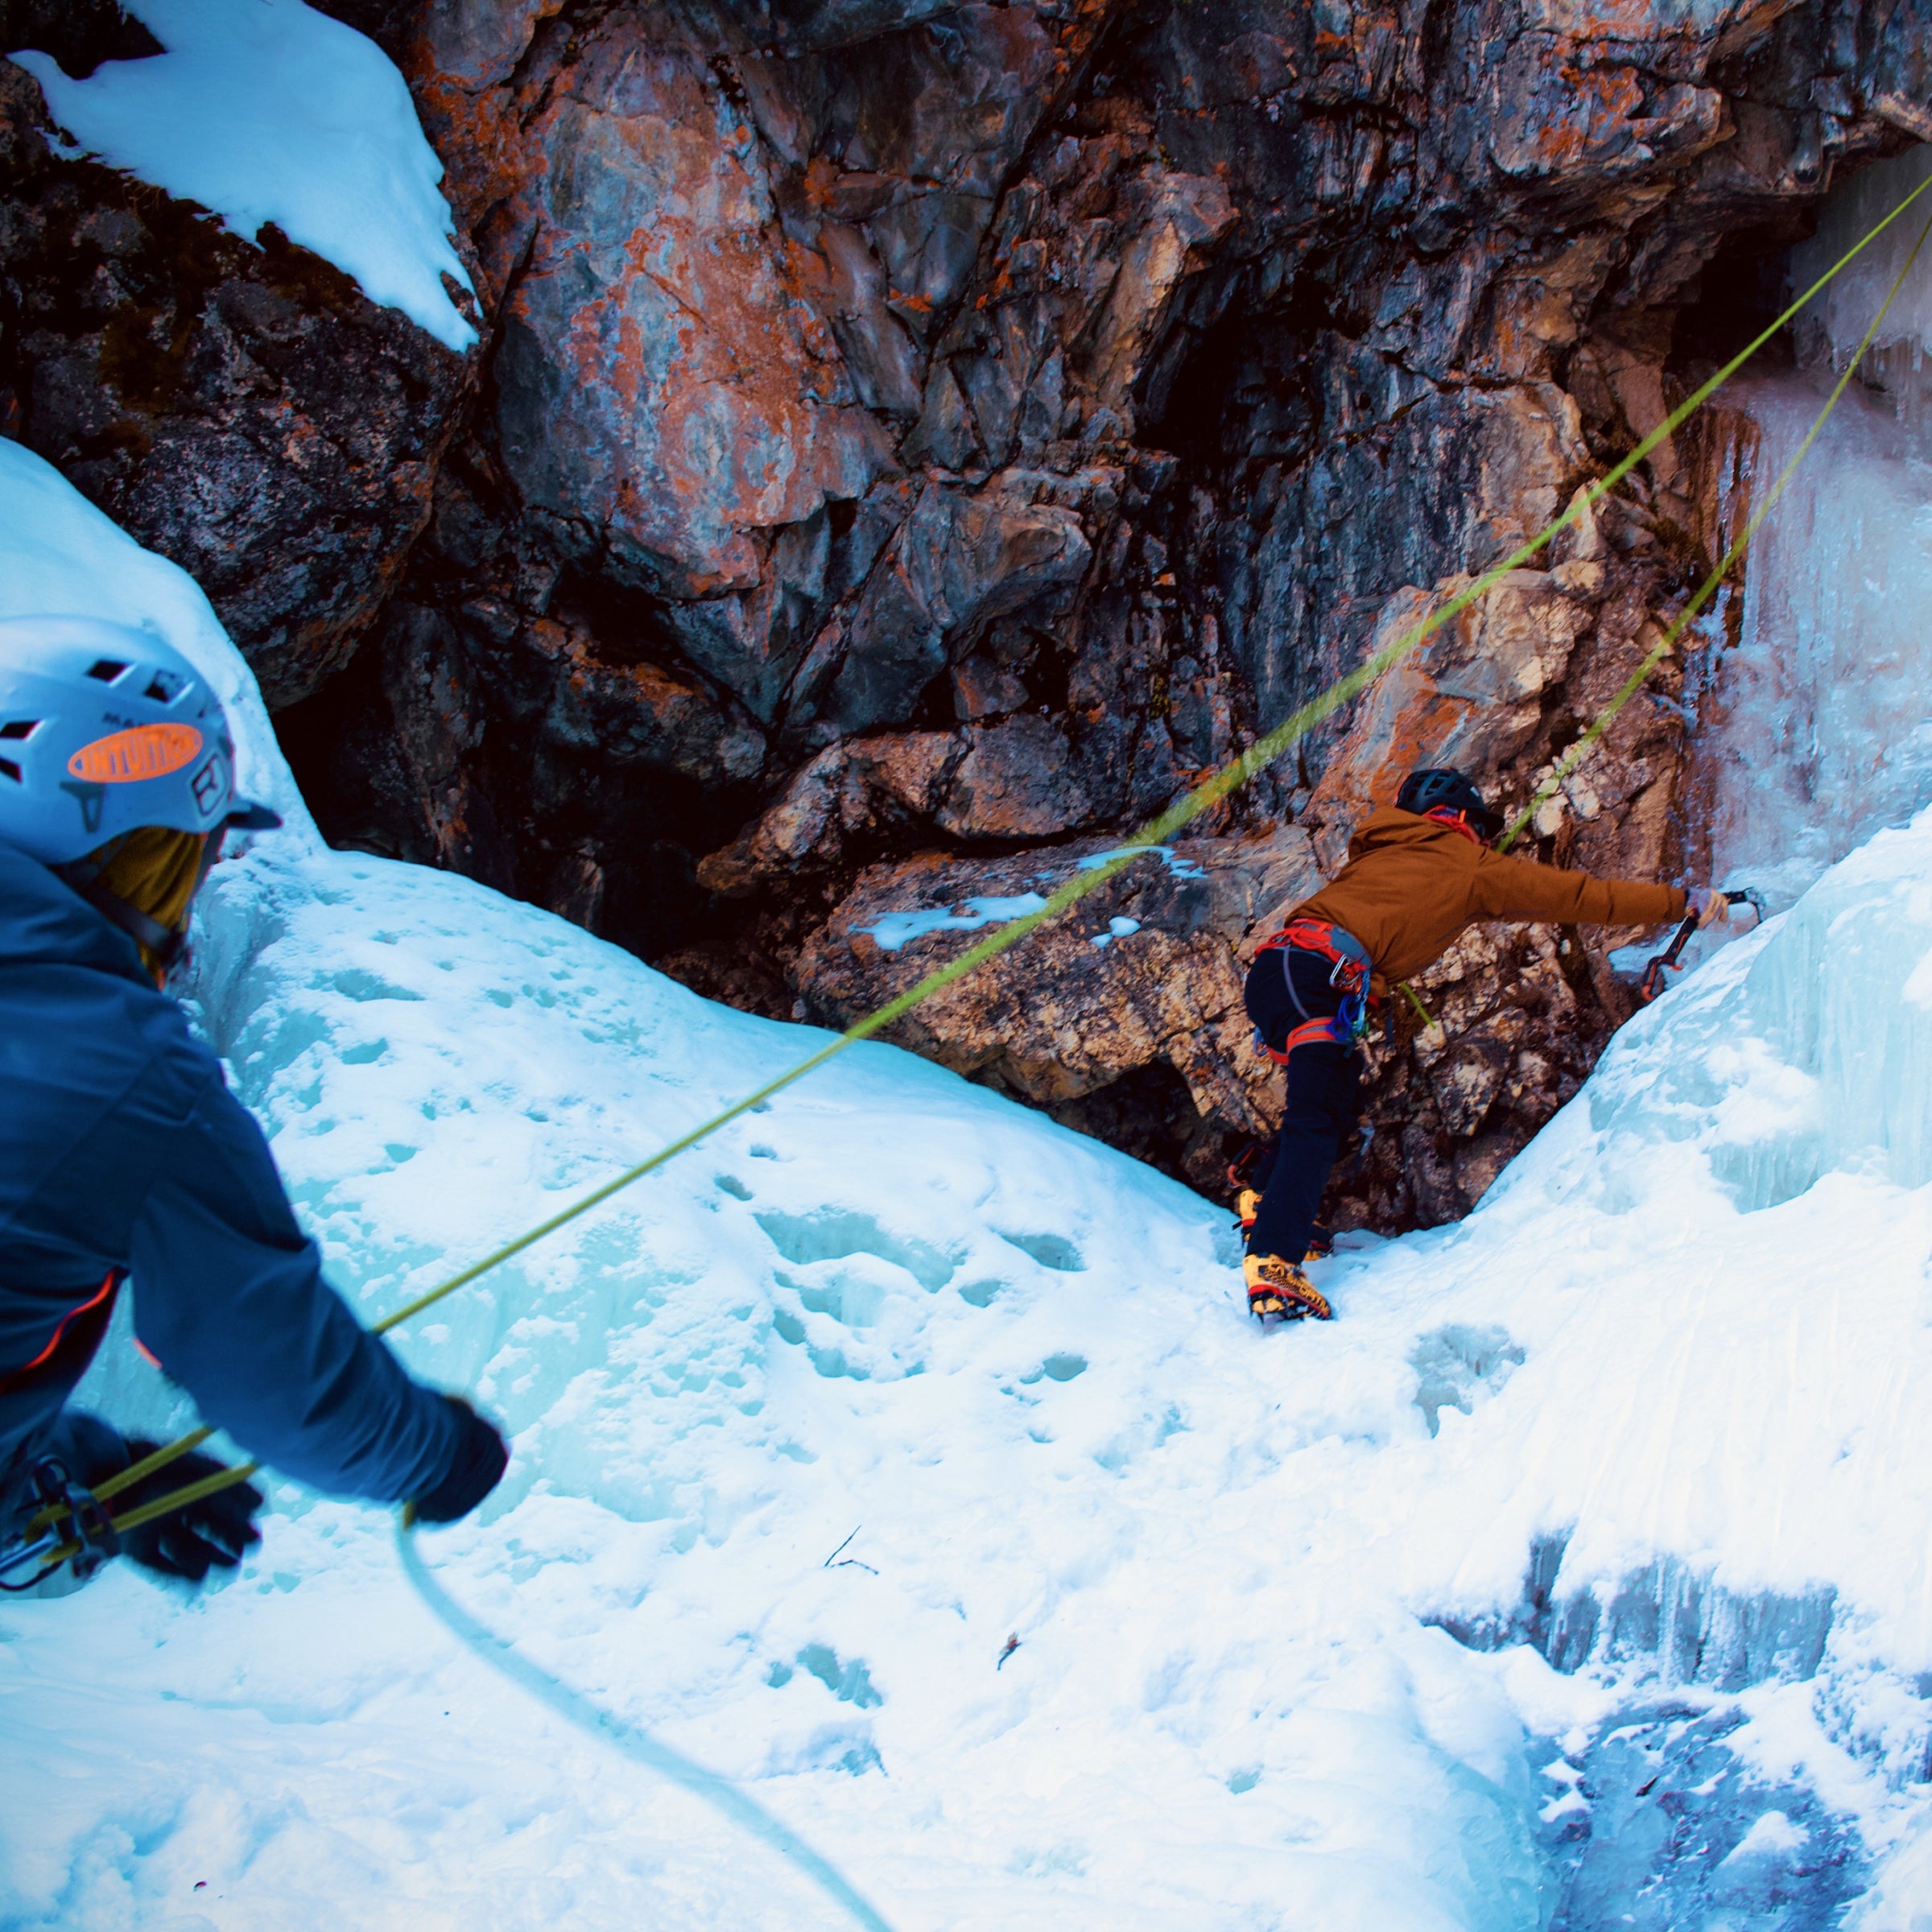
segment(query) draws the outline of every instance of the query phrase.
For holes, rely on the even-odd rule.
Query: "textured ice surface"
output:
[[[1902,822],[1932,795],[1932,431],[1901,424],[1887,403],[1853,382],[1750,550],[1737,644],[1723,651],[1699,715],[1695,777],[1711,799],[1713,871],[1727,886],[1757,886],[1780,909],[1877,826]],[[1758,423],[1761,440],[1752,466],[1754,488],[1766,489],[1797,448],[1829,391],[1822,374],[1747,384],[1737,398]]]
[[[1518,1726],[1484,1660],[1415,1619],[1331,1504],[1363,1456],[1426,1439],[1402,1341],[1329,1330],[1293,1356],[1257,1347],[1241,1308],[1224,1214],[1120,1156],[890,1048],[865,1047],[594,1218],[433,1312],[403,1342],[420,1372],[477,1393],[516,1432],[512,1473],[480,1518],[427,1544],[456,1597],[576,1690],[746,1783],[855,1875],[896,1924],[1263,1925],[1533,1927],[1538,1868]],[[185,1600],[122,1571],[64,1603],[1,1608],[0,1920],[25,1926],[185,1923],[789,1927],[837,1922],[833,1906],[733,1827],[503,1689],[429,1619],[400,1579],[381,1514],[276,1485],[266,1544],[229,1589]],[[578,930],[455,877],[321,851],[300,826],[216,869],[202,912],[193,995],[348,1295],[373,1315],[796,1058],[822,1036],[714,1008]],[[34,458],[0,452],[0,604],[155,606],[169,636],[233,687],[240,669],[185,578],[129,546]],[[183,1406],[117,1337],[88,1394],[124,1422],[171,1430]],[[258,707],[237,704],[237,724],[259,772],[275,758]]]
[[[478,1392],[517,1431],[512,1476],[480,1518],[426,1545],[451,1591],[572,1688],[739,1779],[854,1875],[896,1924],[1534,1928],[1559,1899],[1573,1927],[1616,1925],[1621,1873],[1657,1879],[1646,1925],[1808,1924],[1866,1879],[1910,1823],[1928,1731],[1912,1674],[1932,1666],[1922,1558],[1932,1505],[1928,1193],[1908,1129],[1787,1008],[1802,984],[1810,902],[1649,1013],[1487,1207],[1459,1230],[1352,1252],[1322,1269],[1340,1320],[1262,1340],[1244,1321],[1217,1213],[1125,1159],[890,1049],[866,1048],[427,1319],[405,1345],[423,1372]],[[266,1548],[229,1590],[187,1603],[126,1573],[62,1604],[0,1608],[12,1785],[0,1807],[0,1866],[17,1923],[105,1927],[191,1909],[201,1879],[250,1926],[419,1924],[431,1908],[505,1925],[831,1925],[836,1913],[758,1846],[494,1684],[415,1604],[376,1514],[277,1486]],[[819,1036],[712,1008],[573,928],[452,877],[261,843],[217,873],[196,984],[204,1013],[349,1293],[374,1314],[791,1060]],[[1821,886],[1816,916],[1857,962],[1932,972],[1932,824],[1886,836]],[[151,1372],[114,1348],[92,1393],[112,1413],[163,1426],[183,1419]],[[1736,1150],[1802,1133],[1808,1191],[1752,1187]],[[1724,1921],[1756,1874],[1802,1892],[1810,1918]],[[1789,1107],[1793,1082],[1864,1124],[1820,1140]],[[1831,1856],[1814,1866],[1765,1839],[1732,1856],[1773,1810]],[[1498,1630],[1540,1563],[1537,1587],[1563,1620]],[[1923,1050],[1932,1003],[1905,998],[1894,1057]],[[1576,1773],[1558,1830],[1545,1819],[1558,1750]],[[1660,1777],[1640,1794],[1630,1726]]]
[[[126,0],[126,9],[149,28],[167,51],[143,59],[105,63],[85,80],[69,78],[50,56],[23,50],[13,56],[39,80],[56,120],[85,151],[219,215],[231,229],[252,241],[267,222],[351,275],[372,301],[400,310],[450,349],[460,351],[476,341],[476,331],[452,304],[441,278],[471,284],[451,239],[452,217],[440,189],[443,167],[423,134],[404,80],[381,48],[352,28],[295,0]]]
[[[1926,192],[1837,277],[1798,323],[1800,336],[1839,368],[1843,368],[1866,333],[1932,217],[1932,192]],[[1932,147],[1920,146],[1897,158],[1862,169],[1827,201],[1814,239],[1794,250],[1790,275],[1794,295],[1807,287],[1932,175]],[[1920,251],[1878,330],[1862,368],[1890,393],[1905,420],[1932,427],[1932,382],[1926,368],[1927,349],[1932,347],[1932,244]]]

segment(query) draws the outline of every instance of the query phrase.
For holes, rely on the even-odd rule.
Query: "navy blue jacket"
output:
[[[204,1419],[224,1427],[261,1461],[320,1489],[389,1501],[423,1495],[446,1475],[457,1453],[459,1419],[444,1397],[411,1380],[385,1344],[365,1332],[322,1278],[316,1249],[299,1230],[260,1128],[227,1088],[219,1063],[144,971],[134,944],[49,870],[0,841],[0,1480],[58,1412],[97,1346],[107,1305],[76,1314],[118,1269],[127,1272],[140,1342],[194,1400]]]

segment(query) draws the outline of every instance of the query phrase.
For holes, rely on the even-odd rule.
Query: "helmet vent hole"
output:
[[[171,703],[182,688],[182,681],[163,671],[153,673],[143,695],[148,700],[164,704]]]
[[[91,665],[85,675],[90,679],[111,683],[120,677],[129,668],[126,662],[101,658]]]
[[[15,741],[27,739],[37,729],[41,720],[14,720],[0,725],[0,741]]]
[[[23,782],[20,766],[10,759],[0,758],[0,776],[17,783]]]

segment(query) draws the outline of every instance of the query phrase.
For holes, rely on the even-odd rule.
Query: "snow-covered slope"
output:
[[[427,1317],[402,1344],[421,1372],[480,1395],[516,1432],[510,1477],[476,1521],[421,1539],[448,1594],[572,1693],[735,1779],[843,1869],[894,1927],[1374,1929],[1811,1925],[1870,1883],[1872,1932],[1932,1909],[1932,1843],[1919,1833],[1932,1652],[1932,819],[1882,835],[1626,1031],[1591,1085],[1461,1228],[1350,1250],[1326,1269],[1336,1323],[1261,1337],[1241,1310],[1224,1216],[1124,1158],[888,1047],[864,1047]],[[756,1837],[492,1674],[418,1600],[379,1513],[275,1485],[264,1548],[227,1588],[184,1599],[122,1570],[68,1600],[0,1606],[0,1926],[788,1927],[848,1923],[840,1907]],[[192,991],[345,1290],[373,1316],[799,1058],[824,1036],[712,1007],[581,931],[455,877],[325,852],[302,823],[216,869]],[[239,665],[187,579],[132,547],[32,457],[0,443],[0,608],[143,609],[233,692],[257,783],[287,784]],[[168,1390],[117,1340],[88,1393],[126,1423],[186,1421]]]

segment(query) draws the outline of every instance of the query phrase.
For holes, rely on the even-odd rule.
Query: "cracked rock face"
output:
[[[1306,9],[1208,5],[1160,9],[828,6],[800,11],[429,8],[411,68],[506,312],[497,429],[480,436],[476,518],[492,523],[503,603],[564,603],[592,652],[632,652],[698,683],[766,749],[757,771],[704,776],[720,825],[672,828],[646,922],[619,935],[730,997],[846,1022],[972,941],[945,927],[883,951],[866,932],[887,914],[1018,895],[1147,814],[1538,527],[1665,411],[1686,360],[1675,339],[1719,237],[1754,229],[1761,255],[1789,238],[1837,165],[1909,133],[1875,90],[1901,23],[1876,13],[1620,16],[1618,28],[1525,11],[1353,14],[1331,27]],[[906,1023],[905,1042],[1204,1180],[1234,1135],[1270,1124],[1279,1089],[1246,1043],[1237,992],[1247,951],[1413,761],[1451,760],[1517,798],[1630,669],[1715,539],[1712,448],[1663,444],[1620,506],[1496,591],[1205,830],[1199,861],[1220,911],[1166,906],[1101,947],[1123,882],[1064,933],[1039,935]],[[1369,1106],[1379,1130],[1344,1216],[1430,1222],[1461,1212],[1583,1075],[1629,1003],[1602,956],[1629,933],[1472,935],[1396,1016]],[[1533,829],[1542,857],[1645,877],[1692,857],[1676,795],[1681,722],[1646,700]],[[1250,848],[1287,848],[1271,903],[1220,878]],[[477,749],[441,762],[472,792],[506,714],[482,702]],[[591,819],[574,855],[616,879],[627,862]],[[536,880],[523,861],[522,889],[580,905],[580,873]],[[660,902],[675,869],[690,912],[674,923]]]
[[[57,260],[77,196],[114,209],[114,185],[37,155],[0,216],[28,241],[0,354],[24,433],[142,536],[197,568],[258,667],[317,815],[337,840],[463,869],[580,920],[716,995],[779,1014],[849,1020],[977,939],[956,908],[1047,891],[1545,525],[1771,311],[1780,258],[1843,171],[1932,134],[1932,15],[1923,0],[1639,1],[1597,13],[1524,1],[1338,8],[1270,0],[328,0],[402,66],[477,267],[485,334],[475,380],[396,318],[363,316],[271,249],[184,273],[101,235],[82,275]],[[1731,530],[1743,424],[1719,415],[1662,444],[1609,502],[1191,828],[1173,859],[1142,858],[1075,912],[912,1016],[894,1037],[1202,1182],[1279,1107],[1278,1080],[1249,1046],[1238,990],[1250,952],[1414,762],[1454,762],[1517,803],[1635,667]],[[1579,1081],[1630,1002],[1603,956],[1632,934],[1500,929],[1469,935],[1396,1009],[1370,1084],[1374,1140],[1337,1210],[1388,1227],[1459,1214]],[[1538,857],[1640,877],[1698,861],[1696,802],[1682,797],[1681,671],[1667,667],[1529,831]],[[132,392],[109,345],[134,336],[192,374]],[[208,452],[264,447],[282,436],[253,495]],[[894,914],[951,914],[887,947]]]
[[[914,1009],[893,1037],[931,1057],[1169,1165],[1219,1166],[1226,1132],[1267,1133],[1279,1120],[1278,1086],[1245,1018],[1235,943],[1268,910],[1301,898],[1319,881],[1306,836],[1291,828],[1265,838],[1193,840],[1141,856],[1080,902],[1067,919],[1042,929]],[[794,972],[811,1009],[841,1025],[873,1010],[977,941],[988,911],[1025,910],[1112,848],[1092,840],[999,857],[960,861],[936,852],[869,867],[802,951]]]

